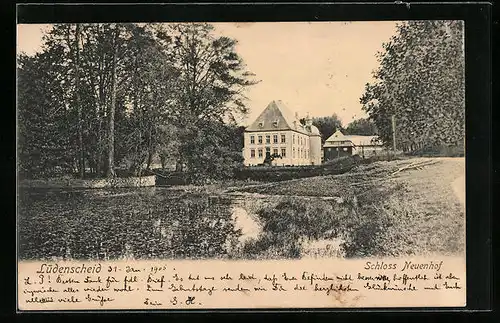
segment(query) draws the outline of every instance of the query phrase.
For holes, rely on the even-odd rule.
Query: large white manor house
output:
[[[292,114],[281,100],[271,102],[252,124],[245,129],[243,154],[244,158],[244,164],[248,166],[258,165],[263,163],[267,155],[274,156],[279,156],[272,161],[273,165],[285,166],[292,165],[317,165],[321,164],[321,136],[318,128],[312,125],[312,121],[308,116],[304,125],[302,125],[297,114]]]

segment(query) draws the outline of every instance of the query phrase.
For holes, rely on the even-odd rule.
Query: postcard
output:
[[[405,21],[106,23],[17,24],[17,184],[18,310],[23,311],[54,310],[143,310],[425,307],[465,307],[466,301],[465,212],[465,79],[464,20],[414,20]]]

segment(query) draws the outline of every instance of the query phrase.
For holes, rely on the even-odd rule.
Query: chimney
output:
[[[312,120],[309,115],[309,114],[308,112],[305,119],[306,125],[307,127],[311,127],[312,125]]]

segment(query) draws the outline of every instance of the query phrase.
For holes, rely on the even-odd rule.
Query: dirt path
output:
[[[413,193],[411,197],[420,200],[426,204],[431,204],[436,206],[445,204],[449,207],[458,203],[465,205],[465,158],[446,158],[422,158],[422,160],[437,161],[437,163],[417,169],[413,169],[401,172],[394,179],[407,183],[410,190]]]
[[[465,252],[465,158],[431,158],[439,161],[438,163],[417,169],[401,172],[394,180],[403,182],[407,188],[405,198],[411,205],[411,212],[419,217],[418,226],[418,234],[414,238],[421,242],[423,250],[432,250],[437,253],[460,253]],[[421,241],[421,237],[427,237]]]
[[[458,178],[453,182],[452,183],[452,187],[456,195],[460,201],[463,206],[465,207],[465,175]]]

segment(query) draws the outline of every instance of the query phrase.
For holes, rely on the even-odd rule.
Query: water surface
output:
[[[186,193],[166,188],[151,187],[153,188],[81,190],[68,190],[26,189],[20,190],[18,198],[19,259],[118,259],[125,258],[144,259],[153,258],[158,259],[189,258],[193,259],[206,258],[227,258],[230,252],[240,242],[243,235],[255,236],[255,226],[234,198],[204,194]]]

